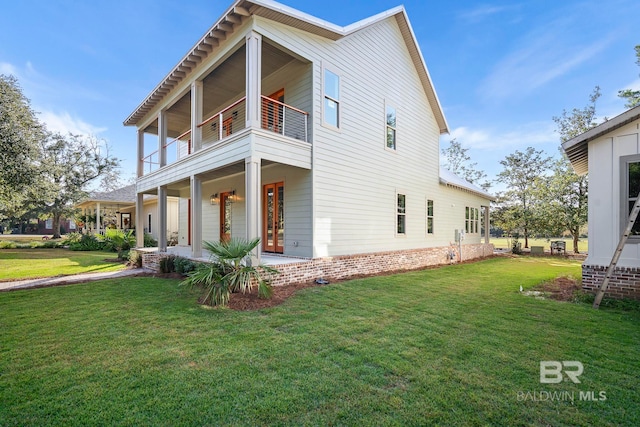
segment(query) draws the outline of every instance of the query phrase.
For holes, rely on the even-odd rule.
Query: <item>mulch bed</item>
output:
[[[575,292],[581,290],[581,286],[576,279],[569,277],[559,277],[550,282],[543,283],[534,289],[541,291],[547,294],[549,298],[561,301],[569,301],[573,300]]]

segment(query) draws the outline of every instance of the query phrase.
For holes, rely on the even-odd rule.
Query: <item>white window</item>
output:
[[[324,71],[324,90],[323,111],[324,123],[332,127],[339,128],[340,126],[340,77],[335,73],[325,68]]]
[[[433,234],[434,232],[434,204],[433,200],[427,200],[426,213],[427,211],[426,218],[426,224],[427,234]]]
[[[397,226],[396,230],[397,234],[406,234],[406,195],[402,194],[397,194]]]
[[[396,150],[396,109],[390,105],[386,105],[386,147],[392,150]]]
[[[479,231],[479,209],[472,207],[465,207],[465,229],[466,233],[471,234],[477,234]]]
[[[621,185],[622,195],[621,200],[622,204],[621,215],[621,231],[628,225],[629,216],[638,196],[640,192],[640,155],[634,155],[621,157]],[[640,243],[640,214],[635,222],[630,234],[629,243]]]

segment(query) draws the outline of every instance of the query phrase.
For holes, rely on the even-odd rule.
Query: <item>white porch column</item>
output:
[[[202,148],[202,129],[197,125],[203,121],[203,81],[196,81],[191,84],[191,140],[192,154]]]
[[[144,201],[144,193],[137,193],[136,196],[135,224],[136,230],[136,244],[137,248],[144,248],[144,209],[143,205]]]
[[[165,110],[161,110],[158,114],[158,149],[159,167],[165,166],[167,161],[166,150],[165,146],[167,141],[167,118]]]
[[[101,206],[100,202],[97,202],[96,205],[96,224],[95,222],[96,228],[96,232],[99,234],[101,230],[102,226],[101,221]]]
[[[159,252],[166,252],[167,248],[167,189],[163,186],[159,186],[157,190],[158,198],[158,202],[157,206],[158,210],[158,248]]]
[[[262,36],[254,31],[251,31],[246,37],[246,128],[262,126],[260,122],[261,68],[261,60]]]
[[[202,257],[202,182],[200,178],[196,176],[191,176],[190,180],[191,196],[191,254],[193,258],[197,258]]]
[[[144,175],[144,164],[143,160],[144,154],[144,132],[142,129],[138,129],[137,134],[137,177],[140,177]]]
[[[245,158],[245,172],[246,216],[246,236],[248,241],[261,236],[260,229],[261,184],[261,159],[254,157]],[[261,250],[259,245],[252,255],[252,261],[256,263],[260,263]]]
[[[490,210],[490,206],[484,206],[484,214],[485,212],[484,218],[485,238],[485,244],[489,244],[490,242],[490,216],[489,218]]]

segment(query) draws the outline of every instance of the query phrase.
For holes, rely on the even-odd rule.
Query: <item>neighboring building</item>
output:
[[[390,252],[400,257],[429,247],[434,263],[446,262],[458,230],[467,230],[462,249],[464,259],[492,254],[492,245],[482,236],[492,197],[484,191],[439,168],[439,136],[449,129],[404,8],[400,6],[343,28],[270,0],[238,0],[209,29],[123,123],[138,128],[138,168],[137,195],[139,227],[144,225],[143,205],[144,195],[159,195],[161,225],[168,221],[164,206],[167,196],[180,197],[180,244],[189,248],[192,257],[202,257],[202,242],[237,237],[262,239],[258,258],[264,253],[313,259]],[[159,235],[160,251],[166,250],[166,236]]]
[[[607,268],[610,263],[628,220],[631,209],[640,191],[640,105],[562,144],[577,174],[589,174],[589,199],[588,216],[589,254],[582,267],[583,288],[592,291],[597,290],[602,282]],[[632,233],[625,246],[607,291],[607,296],[640,298],[640,220],[636,220]]]
[[[112,191],[91,193],[88,198],[75,206],[81,213],[85,220],[80,228],[85,232],[92,232],[103,233],[106,227],[127,230],[136,228],[136,196],[135,183]],[[151,234],[156,240],[160,235],[157,197],[149,196],[144,198],[142,211],[143,223],[142,227],[145,232]],[[167,201],[167,225],[166,229],[168,235],[177,234],[179,221],[178,214],[178,208],[179,198],[169,197]],[[100,215],[95,214],[100,211]]]

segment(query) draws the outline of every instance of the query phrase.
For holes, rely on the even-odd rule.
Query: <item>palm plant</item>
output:
[[[233,238],[226,241],[214,242],[203,242],[203,247],[211,253],[211,263],[201,264],[195,271],[191,272],[182,284],[203,287],[204,291],[202,303],[214,306],[225,306],[228,302],[231,292],[250,292],[254,286],[258,286],[258,294],[260,298],[271,298],[272,290],[269,283],[271,275],[279,273],[277,270],[265,265],[252,266],[250,256],[251,252],[261,243],[259,238],[251,240]]]
[[[136,242],[135,237],[132,230],[127,230],[127,231],[112,229],[107,229],[104,236],[103,240],[105,244],[108,249],[116,251],[118,255],[118,259],[123,259],[123,255],[125,251],[127,251],[133,247],[135,247]]]

